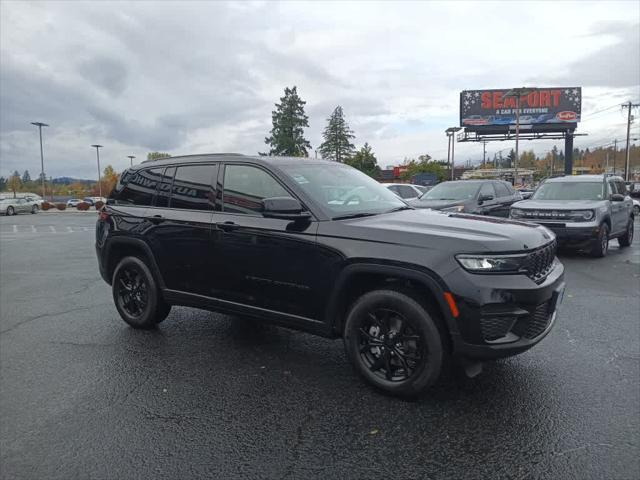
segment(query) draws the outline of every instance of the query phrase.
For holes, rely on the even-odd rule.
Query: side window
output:
[[[160,184],[158,188],[155,202],[155,206],[160,207],[169,207],[169,202],[174,175],[175,175],[176,167],[167,167],[162,175]]]
[[[185,166],[178,166],[173,180],[169,205],[170,208],[176,208],[198,210],[213,210],[215,199],[213,188],[213,182],[217,174],[217,165],[187,165]]]
[[[387,187],[387,188],[394,193],[399,195],[398,187],[394,185],[392,186]]]
[[[617,189],[617,193],[621,194],[626,196],[628,194],[626,185],[622,181],[618,180],[614,183],[616,183]]]
[[[608,197],[613,194],[617,193],[617,190],[613,181],[608,181],[607,184],[608,188],[607,197]]]
[[[225,169],[224,178],[223,211],[233,213],[255,214],[262,212],[262,205],[261,201],[266,198],[275,197],[290,197],[290,195],[270,174],[259,168],[246,165],[226,165]]]
[[[491,183],[483,183],[481,186],[479,193],[479,197],[484,196],[490,196],[494,198],[496,197],[496,193]]]
[[[398,187],[400,194],[401,198],[405,199],[408,198],[412,198],[417,196],[417,193],[411,187],[407,186],[400,186]]]
[[[507,197],[512,195],[506,185],[500,182],[495,182],[494,184],[495,190],[496,188],[497,197]]]
[[[123,173],[110,195],[110,202],[116,205],[141,206],[150,206],[157,187],[161,179],[163,168],[153,168],[144,170],[132,171],[128,170]]]

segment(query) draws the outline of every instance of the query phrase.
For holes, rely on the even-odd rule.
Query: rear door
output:
[[[496,216],[496,211],[499,206],[496,197],[496,192],[493,186],[492,182],[483,182],[481,185],[477,195],[478,203],[478,212],[485,215]],[[483,196],[492,198],[485,200],[480,200]]]
[[[497,197],[497,204],[495,210],[495,216],[508,217],[509,213],[510,206],[515,202],[515,192],[512,187],[508,186],[505,182],[497,181],[493,183],[496,191]]]
[[[145,235],[156,259],[167,288],[176,291],[206,295],[210,295],[219,274],[215,264],[216,254],[211,242],[212,219],[215,202],[215,192],[214,183],[218,169],[218,163],[204,164],[193,164],[170,166],[164,169],[154,203],[146,211],[147,228]]]
[[[632,204],[631,200],[628,196],[626,187],[622,181],[613,179],[609,181],[611,192],[611,194],[620,194],[625,196],[625,201],[611,201],[612,223],[612,233],[618,233],[622,232],[626,229],[630,212],[632,208]]]

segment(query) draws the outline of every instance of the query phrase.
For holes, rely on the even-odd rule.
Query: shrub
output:
[[[57,209],[62,211],[66,209],[66,204],[64,203],[59,203],[55,205]]]
[[[82,202],[77,205],[77,209],[81,211],[85,211],[89,210],[90,206],[89,204],[85,202]]]
[[[99,210],[104,206],[104,202],[100,201],[97,201],[95,204],[96,211],[97,210]]]

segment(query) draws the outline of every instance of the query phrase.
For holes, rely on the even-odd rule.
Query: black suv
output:
[[[100,214],[96,229],[96,247],[101,275],[111,286],[118,313],[134,328],[151,328],[166,318],[173,304],[248,316],[332,338],[343,337],[348,356],[359,373],[372,385],[398,395],[414,395],[437,381],[445,361],[453,355],[474,361],[517,355],[540,341],[551,330],[564,287],[564,268],[555,256],[555,236],[544,227],[512,220],[412,208],[379,183],[355,169],[339,163],[297,158],[256,157],[223,154],[180,157],[142,163],[124,172]]]

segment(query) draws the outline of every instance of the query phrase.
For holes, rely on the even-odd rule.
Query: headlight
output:
[[[522,218],[524,215],[524,211],[521,209],[515,208],[511,208],[510,211],[510,217],[513,218]]]
[[[455,212],[462,212],[464,209],[464,205],[458,205],[458,206],[443,208],[442,211]]]
[[[516,273],[523,269],[523,263],[527,255],[480,255],[460,254],[455,257],[462,267],[466,270],[473,273]]]
[[[568,212],[568,216],[574,221],[587,221],[592,220],[595,214],[593,210],[573,210]]]

